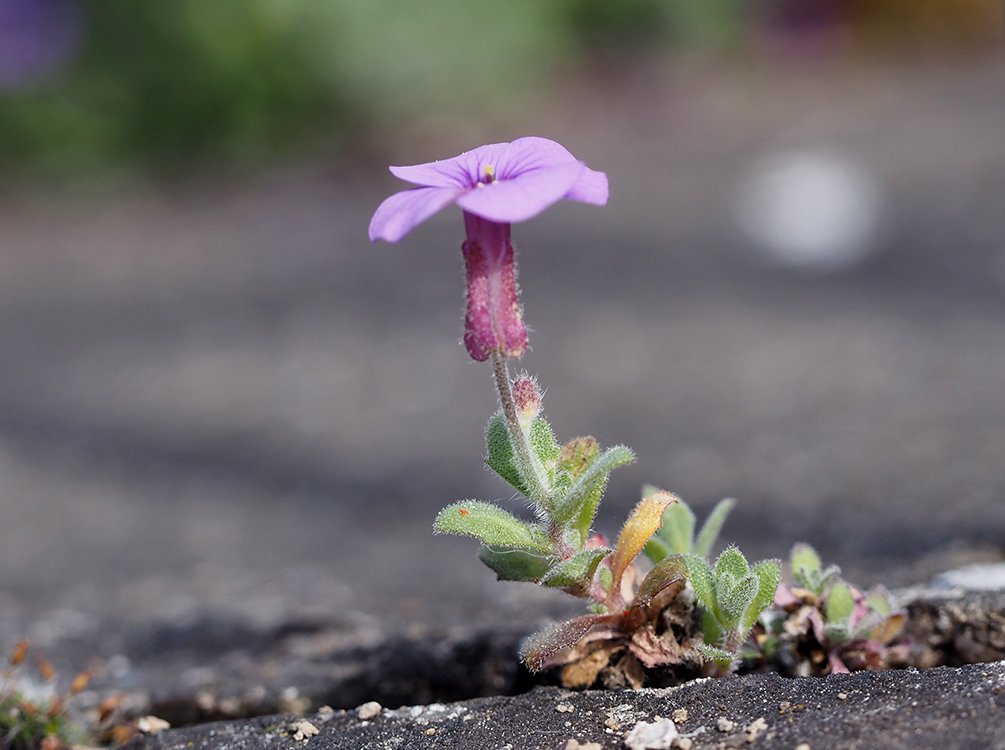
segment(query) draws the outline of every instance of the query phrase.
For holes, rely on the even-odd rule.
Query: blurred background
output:
[[[447,157],[479,144],[533,134],[555,138],[611,179],[610,206],[562,205],[515,231],[532,349],[522,363],[548,388],[544,406],[562,438],[587,433],[635,448],[639,462],[615,476],[597,528],[614,534],[646,481],[674,490],[703,512],[726,495],[740,503],[723,536],[755,557],[784,556],[795,540],[809,541],[860,583],[908,584],[954,563],[1000,558],[1005,548],[1005,94],[1002,4],[991,0],[528,0],[407,3],[393,0],[125,3],[102,0],[0,0],[0,635],[52,641],[110,622],[170,621],[208,610],[275,622],[304,611],[420,622],[513,621],[529,602],[544,612],[575,610],[557,594],[494,583],[467,540],[429,537],[432,517],[445,503],[468,497],[508,500],[505,487],[481,467],[481,434],[494,400],[488,369],[468,361],[461,345],[460,212],[448,209],[396,246],[368,245],[365,226],[380,199],[400,188],[385,166]]]

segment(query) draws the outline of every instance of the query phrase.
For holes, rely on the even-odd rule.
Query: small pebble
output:
[[[155,735],[166,729],[170,728],[170,724],[166,721],[156,716],[146,716],[137,720],[136,727],[139,732],[146,734]]]
[[[280,696],[280,709],[286,712],[302,715],[306,713],[310,707],[310,701],[305,697],[301,696],[298,688],[294,686],[288,686],[281,691]]]
[[[209,713],[214,711],[216,706],[216,699],[212,692],[204,689],[197,691],[195,698],[196,705],[204,712]]]
[[[675,739],[673,746],[674,748],[678,748],[678,750],[691,750],[693,743],[692,739],[688,737],[680,736]]]
[[[811,746],[807,743],[800,743],[800,744],[796,746],[795,750],[811,750]]]
[[[686,722],[688,718],[688,712],[686,708],[679,708],[674,710],[671,717],[676,724],[682,724]]]
[[[560,703],[556,705],[555,710],[560,713],[571,713],[575,711],[575,707],[573,705],[565,703]]]
[[[673,721],[664,718],[653,722],[639,721],[624,738],[624,744],[632,750],[669,750],[678,736],[678,731]]]
[[[720,732],[727,733],[732,731],[735,727],[735,723],[727,718],[725,717],[719,717],[717,721],[717,728]]]
[[[375,701],[369,701],[359,706],[356,710],[357,718],[361,720],[369,720],[375,718],[380,715],[382,708],[381,704]]]
[[[564,747],[564,750],[603,750],[602,746],[599,743],[593,742],[580,743],[577,739],[569,739]]]
[[[763,717],[760,717],[755,720],[746,726],[745,730],[746,743],[753,743],[762,732],[766,730],[769,727]]]
[[[292,734],[294,741],[306,741],[311,737],[317,735],[320,731],[312,724],[305,720],[298,720],[290,724],[288,730]]]
[[[435,727],[431,727],[425,730],[425,734],[430,736],[435,735],[436,731],[437,731]]]
[[[837,698],[842,701],[847,699],[848,695],[843,692],[841,692],[837,694]]]

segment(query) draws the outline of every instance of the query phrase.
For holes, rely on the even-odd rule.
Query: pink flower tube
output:
[[[482,362],[496,352],[506,357],[520,357],[527,346],[527,334],[520,305],[513,248],[510,239],[511,224],[526,221],[562,199],[604,206],[608,197],[607,175],[589,168],[558,143],[541,137],[524,137],[509,143],[487,144],[449,159],[411,166],[389,167],[393,175],[420,186],[391,195],[378,207],[370,223],[369,239],[397,242],[420,223],[453,202],[463,209],[467,238],[462,247],[467,273],[467,304],[464,339],[466,349],[472,358]]]

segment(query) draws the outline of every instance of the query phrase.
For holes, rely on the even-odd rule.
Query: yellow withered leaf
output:
[[[619,536],[611,562],[613,577],[612,591],[617,591],[620,586],[622,577],[626,568],[642,550],[649,539],[662,525],[663,513],[669,505],[678,501],[677,497],[670,492],[659,491],[648,496],[638,503],[625,523]]]
[[[54,681],[56,674],[56,670],[50,661],[42,656],[37,657],[37,663],[39,674],[45,682],[49,682]]]
[[[29,641],[25,640],[22,640],[16,644],[12,650],[9,660],[12,666],[18,666],[24,661],[30,646]]]
[[[90,681],[91,675],[87,670],[78,674],[71,683],[70,692],[74,695],[86,689]]]

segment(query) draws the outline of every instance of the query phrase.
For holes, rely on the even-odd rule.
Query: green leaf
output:
[[[654,567],[645,577],[640,585],[633,602],[633,606],[647,606],[652,599],[669,586],[680,581],[686,580],[688,573],[687,563],[683,555],[675,554],[667,557]]]
[[[644,498],[655,493],[664,491],[663,488],[650,484],[644,484],[642,487],[640,499]]]
[[[680,554],[686,554],[692,552],[692,548],[695,523],[695,515],[685,502],[679,502],[668,506],[663,515],[663,525],[659,532],[659,538],[667,544],[672,552]]]
[[[725,631],[722,625],[717,618],[714,613],[706,609],[702,609],[700,620],[700,629],[706,643],[711,644],[720,644],[724,641]]]
[[[717,647],[704,643],[698,643],[697,649],[703,658],[714,663],[721,668],[727,668],[731,666],[735,656],[729,652]]]
[[[610,592],[613,582],[613,574],[609,567],[602,567],[599,569],[598,576],[599,582],[602,588],[606,592]]]
[[[584,615],[571,620],[550,625],[527,638],[520,647],[520,658],[532,672],[540,671],[551,657],[563,650],[574,645],[595,626],[614,621],[617,615]]]
[[[699,603],[708,611],[717,614],[717,602],[715,594],[715,585],[712,571],[707,561],[700,557],[693,555],[686,555],[684,559],[687,567],[688,577],[694,590]]]
[[[855,598],[850,585],[842,581],[831,587],[825,602],[825,617],[829,624],[847,623],[855,609]]]
[[[567,494],[557,499],[553,516],[555,522],[563,526],[571,524],[580,531],[581,537],[585,540],[587,536],[610,473],[613,469],[634,461],[634,453],[625,446],[616,446],[605,451],[599,456],[583,471]]]
[[[781,578],[781,561],[776,559],[762,561],[753,566],[752,573],[758,581],[758,588],[755,596],[750,606],[745,612],[741,623],[744,629],[749,632],[760,615],[765,609],[773,604],[775,595]]]
[[[521,548],[551,554],[551,542],[541,528],[524,522],[496,505],[481,501],[462,501],[448,506],[439,512],[434,522],[434,532],[469,536],[478,539],[485,545]]]
[[[737,547],[731,546],[722,552],[716,560],[715,567],[716,588],[731,588],[735,586],[750,574],[749,564]]]
[[[715,506],[703,525],[693,546],[693,553],[708,559],[726,519],[735,506],[736,502],[733,498],[725,498]]]
[[[483,546],[479,552],[479,559],[497,574],[498,580],[503,581],[522,581],[535,582],[540,580],[548,570],[553,560],[550,556],[532,552],[526,549],[512,547],[492,546]]]
[[[727,629],[733,629],[740,625],[744,615],[751,606],[757,594],[759,582],[755,575],[749,574],[731,587],[720,588],[718,582],[716,592],[719,604],[719,611],[722,623]]]
[[[822,564],[819,556],[813,547],[804,543],[796,543],[790,553],[790,566],[796,583],[803,588],[813,591],[818,594],[820,593],[821,573]]]
[[[655,564],[657,564],[672,553],[669,547],[657,534],[649,540],[644,548],[644,552],[649,559]]]
[[[840,576],[841,568],[835,565],[830,565],[819,574],[818,579],[816,583],[816,587],[811,589],[821,597],[829,588],[842,580]]]
[[[889,615],[892,611],[892,607],[888,592],[882,587],[876,587],[868,592],[865,598],[865,602],[869,610],[883,616]]]
[[[550,424],[543,417],[538,417],[532,422],[528,436],[531,449],[544,467],[549,479],[549,483],[554,482],[555,470],[555,465],[561,450]]]
[[[601,561],[614,550],[606,547],[598,547],[585,549],[569,558],[555,563],[547,572],[540,581],[541,585],[556,588],[564,589],[575,595],[584,595],[588,592],[597,568]]]
[[[850,639],[851,635],[851,630],[847,621],[824,624],[824,631],[826,639],[834,643],[842,643]]]
[[[503,412],[499,411],[490,419],[486,428],[486,438],[487,454],[485,462],[492,469],[503,479],[522,494],[528,495],[527,487],[518,468],[511,440]]]

